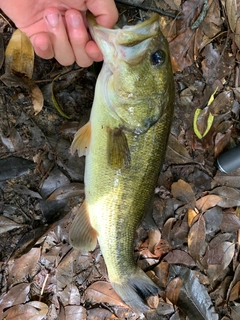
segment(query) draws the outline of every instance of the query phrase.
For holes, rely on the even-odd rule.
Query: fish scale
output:
[[[107,267],[109,279],[114,289],[121,298],[137,312],[142,312],[149,309],[145,302],[149,296],[157,294],[160,290],[135,263],[133,255],[133,246],[136,228],[151,206],[155,188],[164,157],[173,113],[174,91],[174,84],[167,42],[161,33],[158,22],[158,18],[155,14],[151,19],[131,28],[111,30],[98,26],[92,16],[88,16],[89,27],[93,37],[104,54],[104,64],[97,81],[93,105],[89,123],[79,130],[75,136],[72,146],[72,154],[77,150],[80,156],[86,155],[85,176],[85,200],[74,220],[70,232],[70,240],[73,246],[78,249],[93,250],[98,240]]]

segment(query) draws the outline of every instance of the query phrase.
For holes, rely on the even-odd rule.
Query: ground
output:
[[[84,158],[70,155],[70,144],[77,129],[87,122],[91,109],[98,66],[90,69],[83,69],[76,66],[62,67],[54,60],[45,61],[35,56],[32,80],[43,92],[44,101],[43,108],[37,109],[39,98],[33,103],[31,91],[32,86],[17,74],[6,77],[7,60],[3,63],[5,49],[14,30],[14,25],[3,14],[0,18],[1,45],[0,129],[0,319],[175,319],[240,319],[239,295],[240,289],[239,244],[240,169],[227,173],[220,172],[215,162],[221,154],[239,144],[240,92],[239,74],[240,22],[238,15],[240,7],[239,1],[194,0],[128,1],[132,4],[162,9],[178,17],[159,16],[162,29],[169,42],[175,81],[175,112],[164,165],[155,190],[153,216],[158,229],[149,231],[144,224],[138,228],[134,249],[136,260],[161,289],[160,297],[154,297],[147,302],[154,309],[144,315],[138,315],[131,311],[113,291],[108,281],[107,272],[99,246],[92,252],[79,252],[72,249],[68,239],[68,231],[77,206],[84,198]],[[152,12],[127,5],[118,4],[121,24],[135,23]],[[57,100],[61,110],[57,110],[52,100]],[[226,164],[230,165],[233,161],[230,154]]]

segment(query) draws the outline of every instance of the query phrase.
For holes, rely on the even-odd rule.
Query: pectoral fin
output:
[[[86,155],[89,148],[90,141],[91,137],[91,124],[92,123],[88,122],[83,127],[79,129],[75,135],[75,136],[70,149],[71,153],[74,154],[77,149],[78,152],[79,157]]]
[[[119,128],[112,129],[108,128],[108,147],[107,151],[108,157],[108,162],[111,167],[115,169],[120,169],[124,167],[129,167],[130,165],[131,160],[130,151],[128,146],[128,142],[124,132]]]
[[[78,210],[72,223],[69,234],[70,242],[74,249],[90,251],[95,249],[97,242],[97,231],[91,226],[89,216],[86,205],[85,200]]]

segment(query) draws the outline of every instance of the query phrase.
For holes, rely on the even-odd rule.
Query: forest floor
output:
[[[77,129],[88,121],[94,94],[96,75],[92,68],[84,69],[77,66],[62,67],[54,59],[46,61],[35,56],[32,80],[43,94],[44,102],[41,107],[41,95],[33,102],[29,85],[23,80],[18,83],[6,76],[8,66],[3,54],[14,30],[14,25],[4,15],[0,15],[0,63],[2,60],[0,91],[0,301],[0,319],[50,319],[87,319],[91,320],[114,319],[197,319],[240,319],[240,272],[239,255],[240,203],[240,169],[230,173],[223,173],[216,167],[216,160],[223,152],[240,144],[240,81],[239,77],[240,21],[240,1],[226,0],[192,0],[138,1],[128,0],[129,5],[118,4],[121,24],[136,23],[151,14],[152,10],[142,10],[132,5],[152,6],[153,10],[160,9],[176,14],[178,19],[159,15],[162,30],[169,42],[175,81],[175,112],[164,165],[155,192],[153,218],[159,230],[150,232],[141,225],[137,230],[134,251],[137,262],[162,290],[161,296],[148,302],[153,309],[144,315],[135,314],[113,291],[108,281],[107,271],[99,246],[92,252],[80,252],[73,250],[69,243],[68,233],[76,206],[84,200],[84,157],[72,156],[69,151],[72,139]],[[56,110],[55,98],[62,110]]]

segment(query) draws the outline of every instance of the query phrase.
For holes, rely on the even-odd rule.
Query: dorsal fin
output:
[[[69,232],[69,234],[70,242],[74,249],[90,251],[95,249],[97,242],[97,232],[91,225],[89,217],[87,210],[86,202],[84,201],[82,205],[78,209]]]
[[[87,154],[89,147],[91,136],[91,124],[89,120],[83,127],[78,130],[74,137],[74,139],[71,145],[71,146],[70,150],[73,155],[77,149],[78,153],[79,157],[80,157]]]

